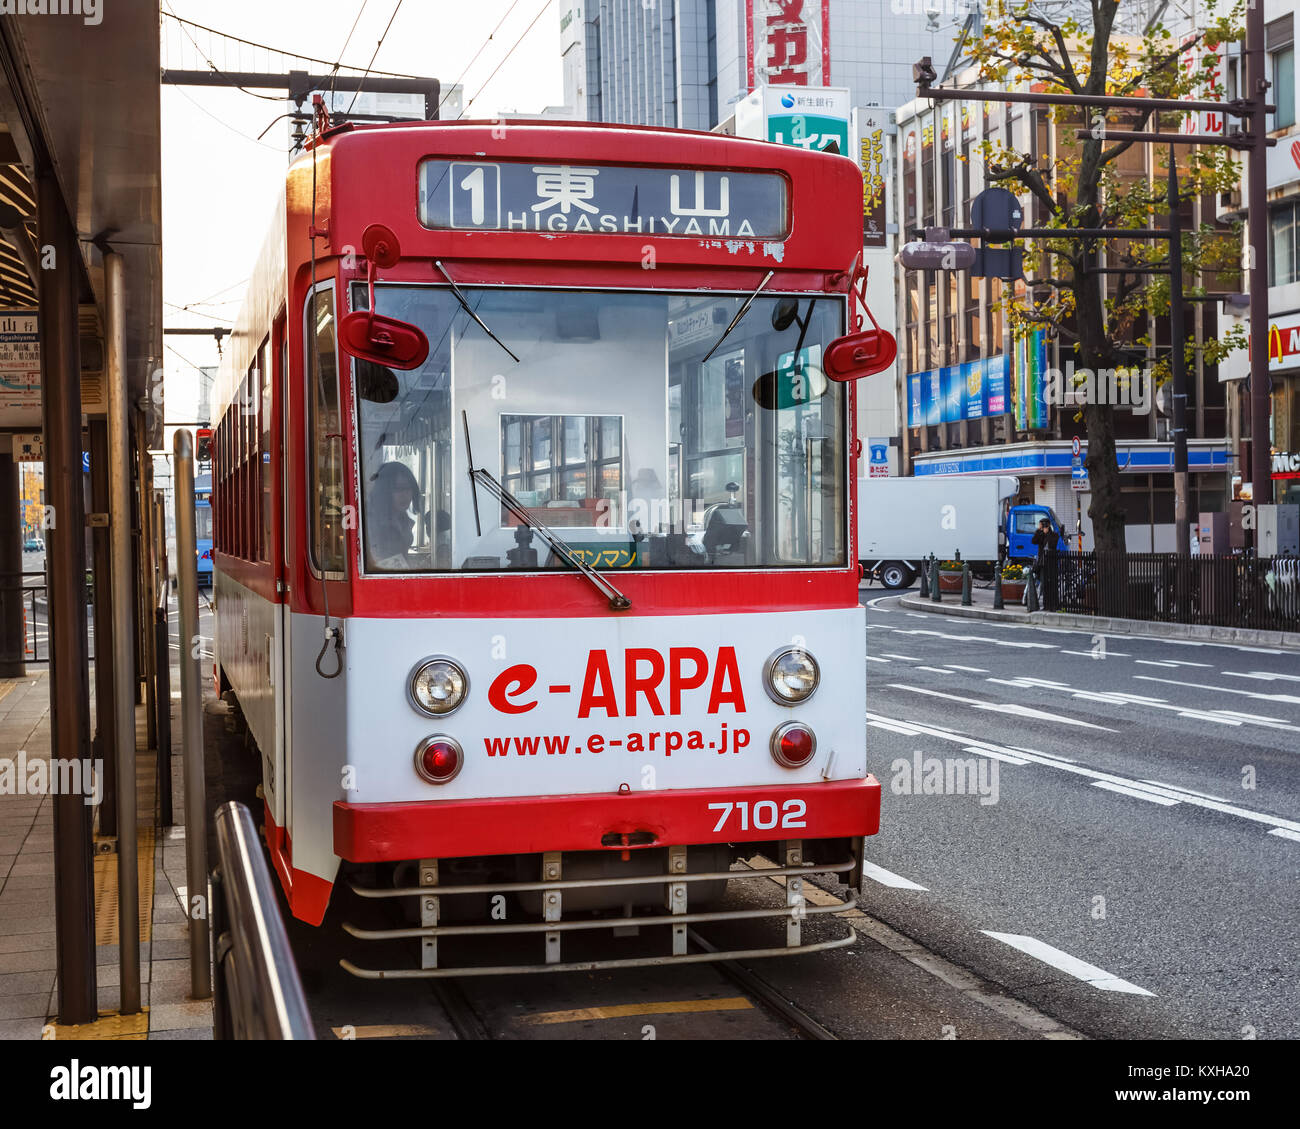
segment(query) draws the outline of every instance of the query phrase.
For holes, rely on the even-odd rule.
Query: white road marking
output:
[[[1218,801],[1179,789],[1171,789],[1163,793],[1160,787],[1113,774],[1095,770],[1028,750],[999,745],[918,722],[905,722],[868,712],[866,718],[896,724],[904,724],[916,729],[920,735],[1001,752],[1011,752],[1023,756],[1032,763],[1038,763],[1093,780],[1103,780],[1134,788],[1141,788],[1176,799],[1185,804],[1239,817],[1250,821],[1293,831],[1300,835],[1300,823],[1247,809],[1224,801]]]
[[[880,595],[866,601],[867,606],[875,609],[876,604],[887,599],[898,599],[899,597],[895,595]]]
[[[867,655],[867,661],[871,661],[888,664],[890,660],[885,658]]]
[[[1135,680],[1159,682],[1181,686],[1194,689],[1236,694],[1262,700],[1275,701],[1296,704],[1300,704],[1300,696],[1284,694],[1274,694],[1250,691],[1234,687],[1192,683],[1154,676],[1134,675]]]
[[[1290,839],[1296,841],[1300,842],[1300,832],[1294,831],[1284,828],[1275,828],[1269,832],[1269,834]]]
[[[1163,782],[1148,780],[1143,780],[1144,783],[1160,788],[1168,789],[1172,793],[1183,793],[1190,796],[1195,796],[1205,799],[1214,800],[1223,803],[1228,803],[1224,798],[1194,791],[1181,786],[1170,785]]]
[[[1155,803],[1164,806],[1175,806],[1179,801],[1157,794],[1139,790],[1134,788],[1105,781],[1094,781],[1092,785],[1099,788]]]
[[[894,732],[905,736],[914,737],[919,735],[919,731],[899,724],[895,724],[877,721],[871,721],[868,725],[878,728]]]
[[[1267,681],[1283,680],[1300,682],[1300,676],[1258,671],[1245,673],[1232,671],[1223,671],[1223,675],[1244,678]]]
[[[1133,984],[1033,937],[982,930],[985,934],[1025,953],[1100,990],[1154,997],[1154,993]]]
[[[952,672],[944,668],[922,665],[911,669],[921,671],[925,671],[944,674],[951,674]]]
[[[894,888],[921,891],[926,892],[927,888],[891,872],[875,864],[864,861],[862,865],[864,875],[883,885]]]
[[[1135,663],[1163,667],[1175,667],[1179,664],[1173,662],[1157,661],[1151,660],[1135,659]]]
[[[1128,653],[1107,650],[1103,652],[1091,651],[1075,651],[1062,649],[1061,653],[1089,658],[1095,660],[1102,660],[1114,657],[1129,657]]]
[[[1022,717],[1030,717],[1078,727],[1114,732],[1118,731],[1109,728],[1021,705],[1017,703],[997,703],[940,692],[932,689],[901,684],[889,684],[892,688],[939,697],[956,701],[982,710]]]
[[[975,746],[965,746],[963,751],[987,757],[1008,763],[1022,766],[1030,763],[1023,758],[1014,756],[1001,752]]]
[[[882,654],[890,658],[904,661],[915,662],[920,662],[921,660],[915,657],[892,653],[882,652]]]
[[[935,630],[912,630],[895,628],[890,630],[898,634],[931,636],[950,641],[983,643],[1022,649],[1057,649],[1054,644],[1024,642],[1005,640],[987,636],[977,635],[962,635],[946,633]]]
[[[985,668],[977,668],[949,663],[948,666],[953,669],[975,673],[989,673]]]

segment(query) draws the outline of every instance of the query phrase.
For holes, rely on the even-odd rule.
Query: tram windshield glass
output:
[[[738,324],[718,343],[749,295],[463,288],[467,302],[490,333],[472,319],[446,287],[377,286],[377,311],[419,325],[430,339],[429,359],[418,369],[398,372],[366,361],[353,361],[361,477],[363,568],[368,573],[567,568],[527,523],[467,476],[466,428],[475,466],[487,470],[539,524],[551,530],[588,564],[604,570],[842,566],[846,563],[846,396],[821,370],[822,350],[844,330],[841,296],[759,294]],[[352,308],[366,308],[366,288],[356,286]]]

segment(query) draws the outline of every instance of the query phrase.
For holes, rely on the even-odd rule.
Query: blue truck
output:
[[[932,554],[940,558],[970,561],[975,572],[990,574],[998,560],[1032,561],[1037,553],[1031,540],[1041,518],[1048,517],[1060,552],[1069,549],[1068,536],[1057,515],[1046,505],[1014,503],[1019,493],[1019,479],[1007,476],[931,476],[858,479],[858,556],[865,575],[880,580],[884,588],[906,588],[915,581],[923,561]]]
[[[213,512],[211,504],[211,475],[198,475],[195,479],[195,523],[197,583],[211,587],[213,575]]]

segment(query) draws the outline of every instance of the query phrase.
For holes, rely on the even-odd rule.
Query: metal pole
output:
[[[19,466],[11,451],[12,441],[9,436],[0,436],[0,553],[0,677],[24,678],[26,670],[24,655],[22,557],[23,532],[21,516]]]
[[[38,211],[41,245],[50,253],[51,265],[38,279],[47,518],[47,589],[50,654],[51,760],[80,763],[83,782],[90,768],[84,513],[82,464],[79,329],[80,254],[53,169],[45,169],[38,176]],[[92,806],[74,789],[59,789],[53,804],[57,981],[59,1020],[66,1025],[93,1022],[98,1017],[92,866]]]
[[[1269,231],[1267,197],[1267,125],[1265,109],[1269,84],[1265,72],[1265,36],[1263,3],[1255,2],[1247,5],[1246,15],[1247,97],[1255,109],[1250,121],[1252,145],[1247,158],[1249,247],[1250,341],[1251,459],[1252,501],[1255,506],[1272,502],[1270,431],[1270,380],[1268,366],[1268,287]]]
[[[121,255],[112,251],[103,257],[107,295],[106,364],[109,398],[111,573],[113,616],[113,661],[116,697],[116,727],[120,999],[121,1014],[137,1014],[141,1008],[139,948],[135,706],[136,686],[135,655],[135,596],[133,585],[131,426],[127,397],[124,264]]]
[[[191,432],[181,428],[174,434],[174,492],[179,622],[178,637],[182,700],[182,728],[186,857],[191,977],[191,994],[196,1000],[211,997],[210,941],[208,927],[210,913],[207,891],[206,808],[201,685],[199,661],[195,656],[194,641],[200,636],[197,585],[193,446]],[[197,916],[195,898],[204,899],[196,905],[203,912]]]
[[[104,763],[104,781],[102,801],[99,810],[99,831],[102,836],[115,837],[117,833],[116,788],[116,702],[114,680],[114,639],[111,552],[111,535],[108,525],[99,525],[92,530],[94,590],[96,738],[97,755]],[[92,419],[89,424],[92,509],[107,518],[111,510],[109,473],[110,467],[108,422],[101,419]]]
[[[139,549],[141,612],[139,623],[141,634],[141,653],[143,658],[146,730],[146,748],[157,749],[156,702],[157,657],[155,648],[154,611],[156,601],[155,564],[157,556],[153,529],[155,508],[152,483],[152,457],[149,452],[143,411],[135,413],[136,448],[140,527]]]
[[[1169,151],[1168,198],[1170,209],[1169,231],[1170,285],[1170,320],[1171,342],[1173,473],[1175,500],[1175,552],[1182,557],[1190,554],[1188,502],[1189,475],[1186,424],[1186,398],[1185,320],[1183,298],[1182,230],[1175,149],[1171,146]]]

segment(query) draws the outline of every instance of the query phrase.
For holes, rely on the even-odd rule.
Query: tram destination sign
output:
[[[429,160],[420,165],[419,220],[426,228],[444,230],[481,230],[549,233],[560,232],[724,238],[775,241],[788,235],[786,184],[781,174],[649,167]]]

